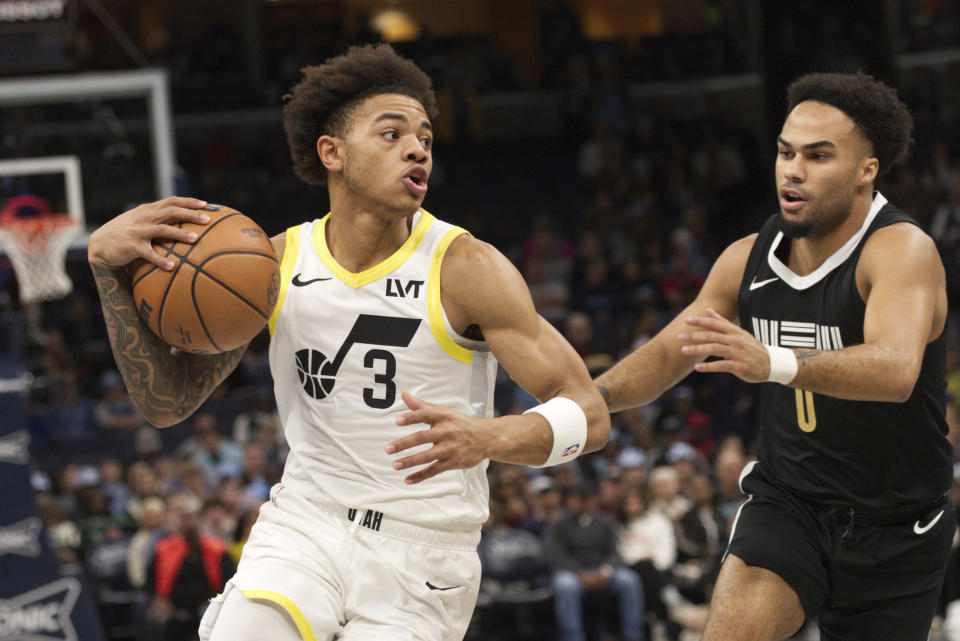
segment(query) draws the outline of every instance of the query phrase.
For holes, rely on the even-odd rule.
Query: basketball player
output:
[[[744,468],[740,485],[749,498],[738,513],[712,599],[704,641],[783,640],[796,633],[807,620],[819,620],[823,640],[918,641],[927,639],[955,527],[954,511],[945,497],[951,478],[951,450],[945,438],[945,273],[932,240],[873,188],[876,179],[904,154],[912,126],[910,114],[891,88],[863,74],[811,74],[798,79],[788,88],[788,114],[777,139],[776,182],[781,209],[755,234],[734,242],[718,258],[696,300],[654,338],[597,379],[612,411],[647,403],[692,371],[731,373],[748,382],[763,383],[758,461]]]
[[[201,635],[214,641],[293,641],[456,640],[464,637],[477,596],[480,574],[476,545],[488,513],[487,459],[534,466],[553,465],[602,447],[609,433],[608,412],[582,361],[564,339],[536,313],[523,278],[499,251],[421,209],[432,168],[432,127],[437,105],[426,74],[385,45],[358,48],[306,70],[289,98],[283,115],[296,173],[308,183],[328,186],[331,214],[291,228],[272,240],[281,261],[282,284],[277,305],[270,319],[270,361],[278,407],[290,449],[281,483],[273,488],[246,545],[237,572],[201,623]],[[139,319],[123,267],[139,256],[170,268],[149,246],[153,237],[195,241],[172,225],[180,221],[205,222],[204,201],[173,197],[123,213],[90,236],[89,257],[99,287],[115,356],[137,406],[154,423],[165,426],[187,417],[237,364],[244,349],[213,356],[172,353]],[[524,415],[491,419],[494,376],[497,360],[524,389],[545,402]]]

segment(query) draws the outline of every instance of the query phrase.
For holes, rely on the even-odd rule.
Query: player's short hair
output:
[[[800,102],[812,100],[830,105],[839,109],[852,119],[864,137],[871,143],[873,152],[879,163],[878,175],[882,175],[905,156],[910,141],[913,124],[913,120],[909,109],[898,97],[894,89],[866,74],[858,73],[812,73],[797,78],[787,89],[787,111],[788,115]]]
[[[308,184],[323,185],[327,183],[327,171],[317,155],[316,144],[321,135],[343,136],[349,131],[353,109],[366,98],[386,93],[406,95],[420,102],[429,118],[434,119],[438,112],[430,78],[410,60],[402,57],[388,44],[351,47],[345,53],[327,60],[323,64],[302,68],[303,78],[284,98],[284,124],[295,173]]]

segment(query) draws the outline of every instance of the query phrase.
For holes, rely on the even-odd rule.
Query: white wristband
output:
[[[537,467],[546,467],[568,462],[573,460],[582,453],[586,443],[587,433],[587,420],[585,414],[580,406],[570,399],[562,397],[555,397],[545,403],[529,409],[524,414],[533,412],[541,415],[547,420],[553,432],[553,446],[550,454],[545,462]]]
[[[765,345],[769,355],[770,371],[767,381],[774,382],[786,385],[792,382],[796,376],[798,371],[798,362],[795,352],[791,349],[781,347]]]

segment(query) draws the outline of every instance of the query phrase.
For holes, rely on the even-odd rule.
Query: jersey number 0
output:
[[[808,433],[814,431],[817,426],[817,422],[814,404],[814,396],[812,392],[800,389],[795,389],[797,416],[798,425],[801,430]]]

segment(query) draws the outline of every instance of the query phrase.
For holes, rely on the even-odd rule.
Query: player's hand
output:
[[[602,590],[609,584],[610,579],[610,575],[606,575],[599,571],[595,570],[580,570],[577,574],[585,591],[590,592]]]
[[[478,464],[485,458],[485,445],[490,441],[487,433],[489,422],[475,418],[439,405],[428,403],[404,391],[402,398],[411,411],[396,418],[397,425],[427,424],[429,428],[415,432],[390,443],[385,447],[387,454],[393,454],[427,443],[434,444],[428,450],[393,461],[394,469],[401,470],[429,464],[427,467],[407,476],[405,480],[406,484],[414,484],[430,478],[446,470],[470,468]]]
[[[197,237],[195,233],[185,231],[175,226],[179,222],[206,224],[210,219],[201,209],[207,205],[206,201],[185,197],[171,197],[159,201],[143,204],[119,215],[103,225],[91,234],[88,245],[88,262],[115,269],[124,267],[139,257],[167,270],[174,268],[174,261],[157,253],[150,242],[156,239],[170,239],[181,242],[194,243]]]
[[[172,603],[169,599],[162,597],[157,597],[152,601],[147,609],[146,614],[150,619],[165,620],[169,618],[173,615],[175,609]]]
[[[707,309],[705,315],[687,318],[686,322],[691,330],[679,334],[678,338],[682,344],[681,350],[684,355],[695,355],[703,357],[714,356],[721,360],[696,363],[695,370],[701,372],[723,372],[732,373],[744,381],[754,383],[763,382],[768,379],[770,372],[769,354],[765,347],[750,334],[737,325],[718,314],[712,309]]]

